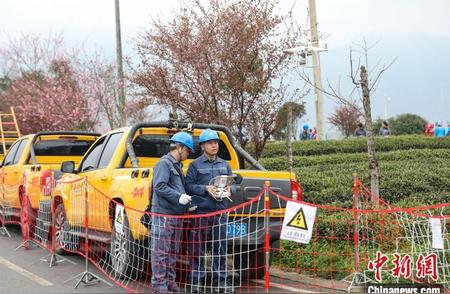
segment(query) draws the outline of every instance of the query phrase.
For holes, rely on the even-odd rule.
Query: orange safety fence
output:
[[[41,198],[28,232],[24,231],[24,241],[28,238],[54,256],[65,251],[79,254],[86,259],[86,270],[76,277],[77,285],[101,278],[89,273],[88,264],[92,264],[114,283],[130,292],[172,291],[193,292],[257,293],[271,288],[281,292],[326,292],[335,289],[346,291],[356,286],[402,284],[440,285],[446,289],[450,288],[449,244],[448,225],[450,203],[423,207],[401,208],[391,205],[374,195],[355,178],[353,189],[353,206],[345,208],[298,201],[275,192],[267,185],[259,194],[248,201],[221,211],[201,215],[191,211],[178,216],[158,214],[125,205],[119,195],[109,195],[83,178],[54,181],[53,176],[48,182],[40,183]],[[270,208],[285,208],[284,217],[271,215]],[[0,216],[5,219],[4,205]],[[271,203],[278,203],[277,207],[270,207]],[[34,184],[29,182],[28,189]]]

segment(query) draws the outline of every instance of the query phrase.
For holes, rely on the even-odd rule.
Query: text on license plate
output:
[[[230,237],[237,237],[242,236],[247,234],[247,223],[232,223],[227,225],[227,235]]]

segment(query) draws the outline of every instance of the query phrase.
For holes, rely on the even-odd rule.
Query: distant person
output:
[[[311,130],[310,131],[311,135],[311,139],[313,140],[317,140],[318,138],[318,133],[316,127],[315,127]]]
[[[300,132],[300,140],[310,140],[311,138],[311,134],[309,130],[309,126],[306,124],[304,125],[303,126],[303,130],[301,134]]]
[[[438,123],[434,129],[434,134],[436,138],[442,138],[446,136],[446,132],[445,127],[444,127],[440,124]]]
[[[381,126],[379,130],[379,135],[382,136],[389,136],[391,134],[390,131],[389,126],[387,121],[383,121]]]
[[[425,125],[424,134],[426,135],[433,136],[434,134],[434,128],[433,124],[430,123]]]
[[[357,129],[353,132],[353,136],[358,137],[362,136],[366,136],[366,132],[362,123],[360,122],[359,121]]]

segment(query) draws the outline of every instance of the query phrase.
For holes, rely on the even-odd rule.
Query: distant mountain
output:
[[[393,34],[381,36],[365,36],[369,45],[379,41],[369,52],[369,67],[373,67],[381,60],[380,64],[389,63],[393,58],[397,57],[396,61],[389,70],[384,73],[377,89],[372,98],[373,118],[384,117],[386,100],[386,96],[392,100],[388,104],[388,117],[408,112],[418,114],[431,122],[445,120],[450,120],[450,38],[439,37],[423,34]],[[351,82],[347,77],[349,73],[349,46],[356,47],[351,43],[362,43],[362,38],[357,38],[345,46],[331,49],[321,54],[322,81],[325,86],[328,79],[334,86],[341,76],[341,88],[343,93],[348,93],[352,88]],[[312,94],[307,97],[307,109],[309,122],[315,125],[314,98]],[[325,116],[328,118],[335,108],[335,102],[325,97]]]

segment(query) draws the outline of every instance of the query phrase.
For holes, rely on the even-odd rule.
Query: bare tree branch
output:
[[[375,78],[371,84],[372,84],[369,89],[370,93],[371,92],[375,91],[378,81],[382,74],[386,71],[394,64],[397,59],[397,57],[396,57],[386,66],[385,64],[383,67],[378,73]]]

